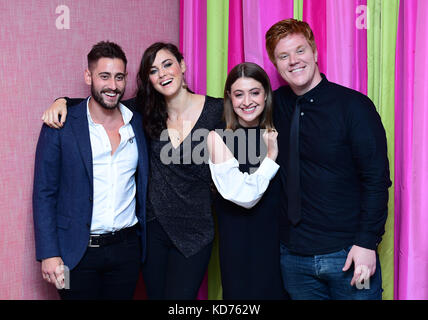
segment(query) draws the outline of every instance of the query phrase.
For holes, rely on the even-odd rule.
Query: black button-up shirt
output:
[[[352,245],[375,249],[383,234],[387,216],[388,188],[390,183],[385,131],[374,105],[368,97],[354,90],[329,82],[323,74],[322,81],[313,89],[301,96],[295,95],[289,86],[283,86],[276,90],[274,95],[275,107],[274,115],[275,125],[278,132],[279,154],[277,162],[281,165],[280,173],[284,195],[282,203],[281,239],[290,250],[297,253],[307,255],[323,254],[337,251]],[[295,227],[287,220],[286,172],[288,155],[290,122],[296,103],[301,107],[299,143],[300,153],[301,209],[302,219]]]

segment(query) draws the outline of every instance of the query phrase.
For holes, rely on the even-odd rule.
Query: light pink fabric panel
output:
[[[243,18],[244,44],[245,60],[259,64],[266,72],[269,76],[273,90],[286,83],[282,79],[269,59],[265,47],[265,35],[270,27],[279,21],[293,17],[293,1],[275,0],[264,1],[260,0],[250,0],[246,1],[243,1]]]
[[[281,77],[273,64],[270,60],[267,53],[265,45],[265,35],[272,25],[282,20],[286,19],[293,18],[293,1],[275,0],[271,0],[268,2],[260,0],[260,18],[261,36],[263,47],[262,51],[263,55],[263,65],[266,72],[269,76],[273,91],[286,83]]]
[[[0,215],[0,299],[49,299],[57,297],[56,290],[41,280],[40,264],[35,261],[35,255],[31,200],[35,149],[41,126],[40,118],[42,113],[52,102],[54,98],[65,95],[77,97],[89,96],[89,90],[83,81],[83,73],[86,66],[86,56],[92,45],[101,40],[111,40],[121,45],[127,55],[129,76],[126,97],[134,95],[136,74],[142,54],[145,48],[155,41],[168,41],[178,44],[179,33],[179,2],[167,0],[137,0],[123,1],[103,0],[91,1],[83,0],[45,1],[16,0],[1,2],[0,19],[1,23],[0,36],[0,109],[1,113],[0,122]],[[69,30],[67,20],[67,9],[69,13]],[[58,8],[62,4],[67,7]]]
[[[366,0],[327,0],[326,5],[326,40],[327,52],[322,54],[326,57],[326,63],[325,70],[327,78],[332,81],[367,94],[367,31],[364,24],[364,11],[359,10],[366,8]]]
[[[244,56],[246,62],[252,62],[257,64],[264,68],[263,57],[264,40],[264,36],[261,29],[260,6],[259,0],[249,0],[247,1],[243,1],[243,26],[244,48]]]

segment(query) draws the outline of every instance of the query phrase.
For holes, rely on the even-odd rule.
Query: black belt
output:
[[[103,234],[91,234],[89,238],[89,240],[88,247],[95,248],[112,244],[121,242],[122,241],[127,239],[128,237],[136,232],[139,224],[138,223],[134,225],[134,226],[116,231]]]

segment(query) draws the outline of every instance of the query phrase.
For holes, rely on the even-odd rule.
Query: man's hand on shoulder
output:
[[[63,98],[59,98],[43,113],[42,118],[41,118],[44,123],[49,126],[49,127],[58,129],[62,128],[64,123],[65,123],[67,114],[67,101]],[[59,120],[59,116],[61,116],[61,120]]]

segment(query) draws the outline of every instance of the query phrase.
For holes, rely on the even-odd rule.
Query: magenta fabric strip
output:
[[[400,4],[397,37],[396,65],[395,130],[395,200],[395,272],[394,295],[395,299],[406,299],[410,291],[408,286],[410,266],[409,256],[413,246],[411,243],[412,205],[412,174],[413,168],[412,164],[413,134],[413,116],[414,112],[413,108],[414,90],[413,84],[414,80],[416,27],[417,15],[417,1],[402,1]]]
[[[415,31],[416,35],[415,43],[414,94],[413,117],[412,164],[413,166],[411,174],[412,181],[411,204],[411,208],[406,212],[410,220],[409,241],[408,273],[407,294],[406,299],[428,299],[428,234],[427,230],[428,220],[428,200],[427,196],[428,184],[428,93],[428,61],[427,57],[428,53],[428,22],[427,18],[428,8],[428,1],[424,0],[417,0],[417,18]]]
[[[368,94],[368,81],[367,48],[367,22],[368,24],[367,0],[354,0],[355,10],[356,15],[352,21],[355,21],[355,25],[354,42],[355,45],[353,53],[353,60],[352,62],[356,67],[352,75],[352,85],[351,87],[357,90],[366,95]]]
[[[182,46],[181,49],[183,53],[187,68],[185,75],[187,83],[190,89],[199,94],[206,94],[206,21],[207,11],[206,0],[182,0],[180,10],[182,14],[180,17],[180,25],[182,28],[180,42]]]
[[[179,15],[180,19],[179,17],[179,49],[182,53],[183,49],[184,43],[183,44],[184,38],[184,11],[185,3],[184,5],[185,0],[180,0],[179,9],[180,10]]]
[[[245,61],[244,52],[244,42],[243,19],[243,12],[242,0],[229,0],[229,23],[228,46],[228,73],[236,65]]]
[[[186,67],[185,77],[189,88],[196,93],[206,95],[206,20],[207,12],[206,0],[180,0],[180,48],[184,56]],[[198,300],[208,300],[208,295],[207,274],[205,276],[197,297]]]
[[[310,24],[314,34],[318,52],[318,65],[321,72],[326,73],[327,56],[326,21],[326,0],[304,0],[303,5],[303,20]]]

